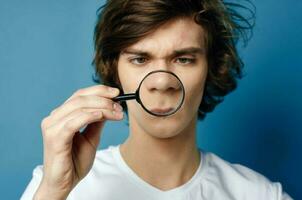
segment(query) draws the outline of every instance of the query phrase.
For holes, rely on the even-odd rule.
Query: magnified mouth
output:
[[[174,110],[173,108],[166,108],[164,109],[160,108],[157,108],[149,110],[153,113],[162,114],[168,113]]]

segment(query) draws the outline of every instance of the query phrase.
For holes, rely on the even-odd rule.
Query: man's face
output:
[[[177,135],[194,123],[193,120],[196,120],[198,108],[201,102],[207,73],[207,65],[205,43],[204,39],[205,35],[204,30],[190,18],[182,18],[168,22],[141,40],[125,49],[121,53],[118,62],[118,74],[124,93],[131,93],[135,92],[144,76],[152,71],[159,70],[171,71],[179,77],[183,84],[185,89],[185,99],[183,105],[175,114],[164,117],[158,117],[151,115],[144,110],[139,103],[133,100],[127,102],[130,126],[134,131],[143,132],[158,138],[169,138]],[[148,84],[146,91],[166,93],[171,92],[167,83],[164,88],[157,82],[161,81],[154,81],[153,85]],[[154,102],[154,99],[149,100]]]

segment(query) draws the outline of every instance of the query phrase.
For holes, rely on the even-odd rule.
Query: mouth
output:
[[[160,114],[165,114],[170,112],[174,110],[173,108],[166,108],[164,109],[160,108],[157,108],[149,110],[153,113]]]

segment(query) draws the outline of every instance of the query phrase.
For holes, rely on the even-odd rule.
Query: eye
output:
[[[180,64],[191,64],[195,63],[195,59],[191,58],[184,57],[180,57],[176,59],[176,62]]]
[[[130,62],[136,65],[141,65],[146,63],[147,62],[147,58],[143,57],[134,57],[136,58],[132,58],[131,57]]]

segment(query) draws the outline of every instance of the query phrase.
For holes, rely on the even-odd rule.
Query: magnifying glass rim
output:
[[[144,77],[140,83],[138,88],[136,92],[135,93],[137,96],[136,100],[137,100],[139,104],[143,107],[144,110],[150,114],[158,117],[169,116],[173,114],[179,110],[183,103],[185,98],[185,90],[183,84],[177,75],[170,71],[162,70],[155,70],[150,72]],[[157,114],[150,111],[145,107],[141,100],[140,95],[140,88],[143,82],[150,74],[156,73],[158,72],[162,72],[170,74],[177,78],[177,79],[179,82],[183,92],[182,99],[180,103],[176,109],[172,112],[167,114]]]
[[[124,94],[120,96],[116,97],[115,97],[111,100],[116,101],[122,101],[133,100],[135,99],[143,108],[146,112],[152,115],[160,117],[172,115],[173,114],[179,110],[183,103],[185,98],[185,90],[183,84],[177,75],[170,71],[162,70],[156,70],[148,73],[141,81],[135,93]],[[140,90],[140,88],[143,82],[149,75],[153,73],[158,73],[156,72],[161,72],[168,73],[176,77],[179,82],[183,92],[182,99],[181,103],[179,105],[174,111],[167,114],[157,114],[150,111],[145,107],[140,98],[139,92]]]

